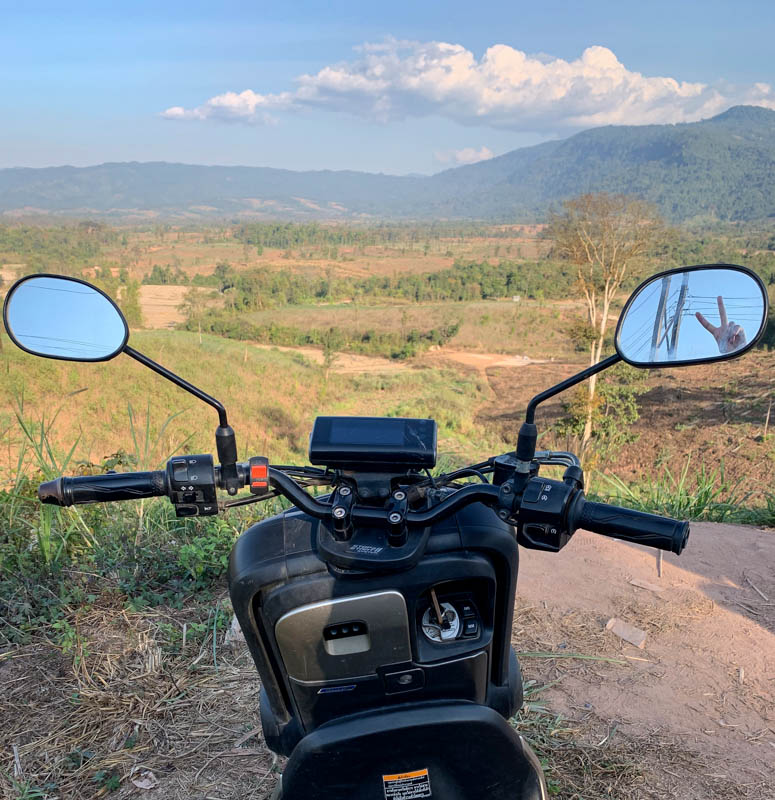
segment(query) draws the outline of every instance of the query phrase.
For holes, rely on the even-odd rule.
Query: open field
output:
[[[140,289],[140,303],[142,311],[144,326],[151,329],[168,328],[173,328],[184,320],[184,315],[179,309],[188,287],[176,286],[142,285]]]
[[[475,236],[450,236],[418,237],[394,245],[336,246],[265,247],[260,251],[235,239],[228,227],[199,230],[167,230],[165,226],[147,231],[126,229],[123,239],[105,248],[104,261],[128,268],[132,276],[141,279],[155,264],[179,267],[187,274],[211,275],[217,263],[226,261],[238,268],[290,269],[295,272],[306,273],[330,272],[342,277],[363,277],[374,274],[387,275],[411,271],[431,272],[450,267],[456,258],[478,261],[490,258],[536,259],[546,252],[547,244],[538,237],[542,226],[536,225],[494,226],[495,235],[488,236],[486,230]]]
[[[473,427],[474,408],[489,389],[475,376],[462,375],[442,366],[347,375],[334,372],[326,378],[324,369],[299,353],[259,348],[206,335],[200,347],[196,333],[159,331],[134,333],[132,343],[138,349],[221,399],[229,410],[231,422],[237,433],[241,457],[264,452],[277,462],[302,461],[306,455],[306,439],[315,415],[323,413],[407,415],[430,415],[438,419],[443,448],[475,458],[488,437],[479,435]],[[183,445],[188,452],[210,452],[213,448],[212,432],[218,421],[213,410],[123,355],[105,364],[82,364],[36,359],[6,345],[3,355],[5,379],[0,389],[0,431],[5,437],[0,450],[0,467],[7,476],[16,470],[20,433],[16,424],[17,409],[35,429],[44,419],[53,443],[64,453],[77,441],[73,457],[77,461],[100,463],[108,454],[134,449],[127,406],[132,406],[139,437],[149,420],[149,436],[156,448],[147,457],[157,465]]]
[[[566,330],[584,311],[578,301],[538,301],[522,299],[518,302],[509,301],[450,302],[403,304],[350,304],[306,306],[291,306],[251,313],[246,317],[258,325],[277,324],[313,330],[325,330],[333,325],[354,332],[373,330],[379,332],[407,332],[413,329],[423,330],[458,323],[460,331],[448,342],[448,347],[486,353],[518,354],[540,359],[574,357]],[[583,359],[583,354],[575,354],[575,360]]]

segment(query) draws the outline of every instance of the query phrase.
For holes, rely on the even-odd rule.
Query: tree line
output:
[[[244,315],[212,310],[205,310],[200,313],[190,313],[180,327],[186,330],[210,333],[228,338],[286,347],[313,346],[323,347],[324,352],[345,351],[398,359],[410,358],[433,346],[443,346],[458,333],[461,323],[457,322],[424,331],[412,329],[405,332],[368,330],[358,331],[336,327],[320,329],[307,329],[273,323],[263,325],[254,323]]]
[[[474,301],[518,296],[536,299],[566,297],[576,279],[574,270],[561,263],[548,261],[536,262],[502,261],[494,265],[486,261],[457,261],[452,267],[434,272],[400,274],[392,276],[375,275],[364,278],[336,276],[330,271],[321,276],[311,276],[276,270],[237,270],[224,261],[217,265],[209,283],[224,295],[226,309],[236,312],[257,311],[278,306],[354,300],[395,300],[407,302]]]

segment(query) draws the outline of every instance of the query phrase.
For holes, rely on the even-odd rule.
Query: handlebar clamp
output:
[[[408,508],[408,502],[407,491],[400,489],[393,492],[387,506],[388,536],[388,541],[391,546],[400,547],[406,543],[408,535],[406,521],[406,515]]]
[[[341,541],[347,541],[351,538],[353,531],[351,515],[351,511],[354,500],[354,492],[350,486],[342,485],[337,488],[331,497],[332,503],[331,514],[334,533],[335,538]]]

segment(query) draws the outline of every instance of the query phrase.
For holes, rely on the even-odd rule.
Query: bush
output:
[[[639,418],[637,399],[645,390],[646,372],[621,363],[600,375],[594,400],[592,423],[593,435],[591,445],[591,462],[610,456],[622,446],[636,440],[637,436],[631,428]],[[585,426],[589,395],[586,385],[582,383],[566,396],[562,402],[563,416],[554,425],[554,431],[568,441],[581,440]]]

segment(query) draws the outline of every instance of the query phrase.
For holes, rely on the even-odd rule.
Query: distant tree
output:
[[[323,361],[324,379],[327,385],[330,372],[338,356],[338,351],[342,346],[341,336],[336,328],[332,327],[328,330],[323,332],[322,338],[323,352]]]
[[[590,365],[600,360],[610,318],[610,310],[629,268],[655,244],[664,226],[659,214],[651,204],[632,196],[597,193],[583,195],[564,201],[562,212],[551,215],[547,235],[552,239],[554,256],[572,263],[576,269],[578,288],[586,304],[587,318],[590,329],[589,343]],[[582,455],[591,440],[597,382],[594,376],[588,380],[586,419],[581,439]]]
[[[204,296],[204,292],[197,288],[192,287],[185,292],[182,303],[178,306],[178,310],[183,314],[187,322],[196,324],[199,335],[199,342],[202,343],[202,320],[207,310],[207,304]]]
[[[142,327],[144,323],[140,301],[140,284],[136,281],[130,281],[121,287],[119,297],[119,305],[128,323],[134,327]]]

